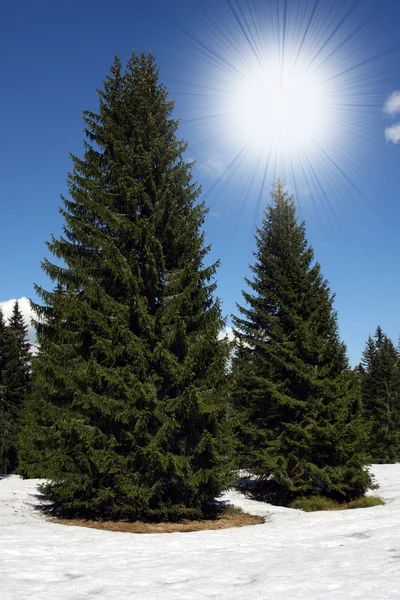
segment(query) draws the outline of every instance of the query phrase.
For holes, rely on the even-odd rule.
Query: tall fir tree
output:
[[[2,473],[12,473],[16,468],[18,460],[17,451],[20,412],[28,393],[29,385],[29,378],[30,346],[26,339],[27,329],[17,301],[16,300],[8,325],[6,325],[3,314],[0,312],[0,468]]]
[[[362,362],[359,368],[366,426],[369,430],[368,441],[368,448],[372,462],[385,463],[396,462],[400,460],[400,355],[391,341],[378,326],[373,338],[369,335],[362,357]]]
[[[333,308],[333,297],[317,263],[313,263],[314,253],[306,240],[304,223],[298,225],[294,200],[288,196],[283,184],[278,181],[272,193],[273,205],[267,207],[261,227],[256,234],[255,264],[250,267],[254,279],[245,279],[249,290],[243,292],[246,306],[238,306],[240,316],[234,317],[237,350],[233,363],[233,402],[241,425],[239,433],[242,445],[241,465],[260,475],[266,499],[286,505],[297,497],[318,494],[342,501],[361,496],[373,481],[365,467],[364,440],[361,415],[361,401],[356,379],[349,369],[345,347],[339,338],[336,313]]]
[[[40,352],[33,364],[35,391],[27,406],[21,454],[22,473],[46,476],[52,482],[45,488],[54,501],[57,512],[116,518],[160,520],[200,517],[209,511],[215,497],[230,481],[230,437],[226,422],[225,366],[228,346],[217,338],[223,323],[219,303],[214,297],[216,265],[203,265],[209,248],[205,246],[202,227],[207,210],[198,199],[200,190],[191,180],[191,165],[182,158],[187,145],[176,137],[178,122],[172,118],[173,103],[168,100],[151,55],[133,55],[124,70],[117,57],[99,95],[99,113],[83,112],[86,136],[84,158],[72,157],[74,168],[68,179],[70,199],[63,198],[64,236],[47,244],[51,252],[64,263],[60,266],[45,259],[42,267],[55,284],[53,291],[36,288],[45,306],[33,305],[39,317],[36,327]]]

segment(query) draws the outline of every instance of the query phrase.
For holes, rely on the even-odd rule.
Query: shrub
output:
[[[331,499],[325,497],[319,496],[313,496],[309,497],[303,497],[299,498],[293,502],[289,507],[301,510],[305,512],[326,511],[337,510],[339,506],[338,503]]]
[[[378,497],[372,496],[363,496],[347,503],[341,503],[325,497],[319,496],[312,496],[310,497],[305,497],[299,498],[290,505],[290,508],[298,509],[305,512],[341,510],[361,508],[367,508],[385,504],[383,500]]]
[[[364,496],[359,498],[348,503],[347,508],[351,509],[362,508],[367,508],[386,504],[381,498],[374,496]]]

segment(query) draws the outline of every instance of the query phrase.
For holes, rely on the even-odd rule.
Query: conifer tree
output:
[[[9,462],[8,457],[8,449],[10,445],[11,423],[11,414],[10,407],[6,401],[6,372],[7,359],[9,352],[9,338],[7,334],[6,326],[3,313],[0,307],[0,473],[4,474],[8,473]]]
[[[28,326],[25,322],[23,315],[20,309],[18,300],[16,300],[14,304],[12,313],[10,319],[9,317],[8,325],[15,336],[19,351],[20,360],[21,380],[23,380],[27,387],[29,383],[29,374],[31,354],[30,349],[30,344],[28,341]]]
[[[341,501],[362,495],[371,483],[370,475],[364,467],[363,436],[360,394],[355,378],[349,369],[345,347],[339,338],[336,313],[333,308],[333,297],[305,237],[305,225],[297,223],[294,199],[289,197],[279,180],[272,193],[273,205],[267,207],[261,227],[256,234],[255,264],[250,268],[254,278],[245,280],[249,290],[242,293],[246,304],[238,307],[240,316],[234,317],[237,351],[233,363],[233,402],[242,424],[239,433],[242,445],[242,466],[252,470],[264,481],[263,492],[267,500],[285,504],[297,497],[319,494]]]
[[[132,55],[125,70],[117,57],[99,95],[99,112],[84,112],[86,140],[83,159],[73,156],[73,170],[68,179],[70,198],[63,198],[64,235],[48,244],[50,251],[65,263],[61,266],[46,259],[42,266],[54,283],[53,291],[36,288],[45,304],[33,306],[39,317],[36,327],[40,351],[33,364],[35,391],[25,414],[41,414],[38,422],[25,417],[25,430],[21,468],[24,475],[39,474],[52,480],[46,489],[59,512],[114,518],[143,519],[177,519],[203,516],[211,507],[215,496],[225,487],[230,477],[229,450],[230,438],[225,421],[225,385],[226,343],[217,339],[223,323],[219,303],[214,297],[216,264],[205,266],[204,261],[208,251],[202,231],[206,208],[198,199],[200,189],[191,181],[191,166],[182,158],[187,145],[176,137],[178,123],[172,118],[173,104],[168,98],[151,55]]]
[[[2,312],[0,312],[0,468],[2,473],[10,473],[14,471],[17,465],[17,442],[20,412],[28,391],[29,383],[29,344],[25,338],[27,329],[24,323],[23,317],[19,309],[17,300],[11,317],[7,326]]]
[[[384,463],[400,461],[400,357],[398,352],[391,341],[378,325],[374,338],[368,337],[360,366],[360,373],[364,411],[366,426],[369,430],[368,447],[372,462]]]

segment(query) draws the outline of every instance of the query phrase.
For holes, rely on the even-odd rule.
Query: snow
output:
[[[381,487],[376,493],[386,501],[386,505],[363,509],[323,513],[305,513],[248,500],[236,492],[226,493],[224,498],[252,513],[265,516],[266,520],[262,525],[223,530],[165,534],[131,534],[65,526],[48,522],[35,508],[40,501],[36,489],[39,480],[22,480],[15,475],[0,480],[0,595],[2,600],[29,599],[54,600],[125,599],[196,600],[205,598],[239,600],[244,599],[392,599],[400,597],[400,464],[390,465],[374,465],[372,469]]]

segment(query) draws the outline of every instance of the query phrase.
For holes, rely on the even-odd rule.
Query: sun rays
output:
[[[380,111],[379,68],[376,50],[371,47],[372,21],[364,14],[357,1],[338,4],[320,1],[240,1],[228,0],[196,22],[196,35],[188,35],[187,67],[179,96],[180,107],[185,105],[186,123],[194,134],[189,137],[196,140],[194,150],[200,168],[207,172],[213,182],[206,192],[217,188],[223,193],[231,184],[243,186],[243,193],[260,199],[278,175],[285,179],[294,191],[302,196],[318,194],[320,204],[327,203],[332,188],[343,186],[357,190],[356,180],[363,170],[363,156],[366,145],[376,143],[374,113]]]

